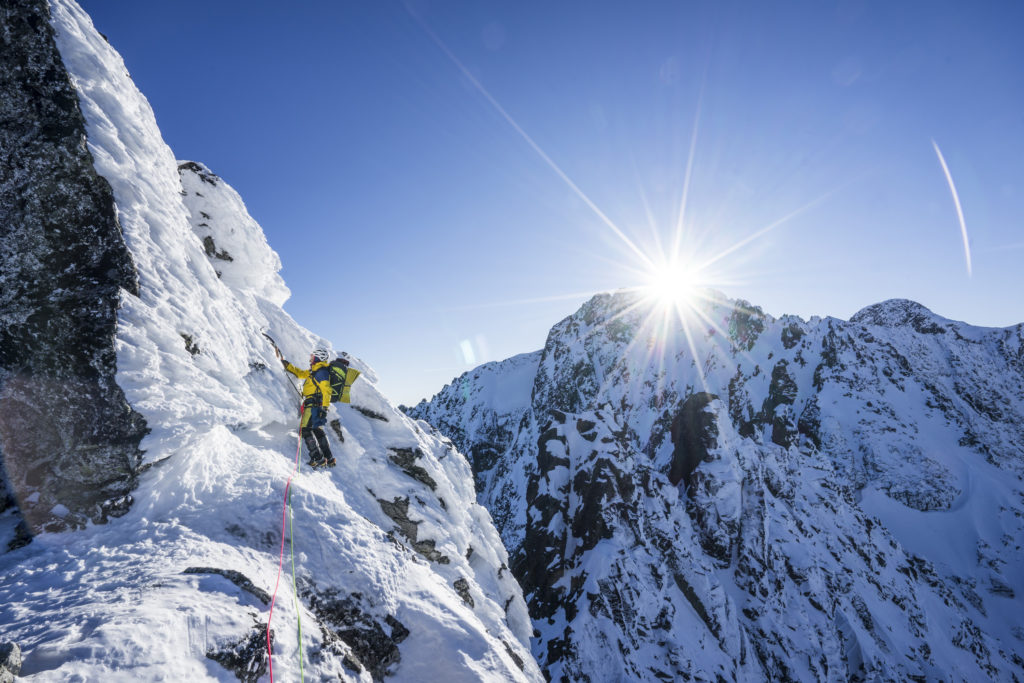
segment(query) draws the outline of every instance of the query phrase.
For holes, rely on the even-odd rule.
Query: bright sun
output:
[[[651,272],[645,290],[648,297],[660,307],[666,310],[683,310],[690,305],[696,291],[697,283],[692,271],[678,265],[668,265],[656,269]]]

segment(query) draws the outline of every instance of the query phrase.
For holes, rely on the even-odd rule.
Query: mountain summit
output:
[[[3,267],[0,330],[0,440],[4,474],[0,528],[0,681],[16,674],[39,680],[266,680],[272,672],[278,680],[537,681],[543,678],[527,647],[531,626],[520,589],[507,567],[507,554],[486,510],[475,502],[470,466],[450,442],[398,411],[376,389],[376,374],[353,351],[352,364],[362,372],[349,404],[332,408],[329,435],[339,465],[330,471],[312,471],[298,459],[298,398],[263,332],[270,331],[286,355],[301,364],[320,339],[294,322],[281,308],[290,293],[278,274],[280,262],[234,189],[201,163],[176,160],[160,136],[152,111],[128,76],[122,61],[72,0],[19,0],[0,7],[0,218]]]
[[[751,304],[708,291],[684,316],[665,316],[633,293],[599,294],[551,330],[543,350],[475,368],[409,412],[447,434],[472,461],[479,499],[495,517],[535,622],[534,654],[552,681],[687,680],[1016,680],[1024,678],[1024,636],[1019,617],[1024,606],[1024,327],[985,329],[943,319],[917,303],[896,299],[865,308],[848,320],[769,316]]]

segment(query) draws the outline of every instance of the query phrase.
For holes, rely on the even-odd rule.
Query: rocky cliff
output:
[[[90,521],[101,522],[128,509],[141,460],[139,444],[146,431],[145,420],[129,406],[115,380],[117,362],[114,345],[116,314],[122,294],[137,295],[139,284],[135,266],[122,235],[110,183],[96,172],[77,95],[57,47],[46,1],[17,0],[0,7],[0,265],[0,437],[7,505],[15,505],[24,519],[15,543],[24,543],[37,531],[79,527]]]
[[[631,294],[599,295],[552,329],[543,350],[515,361],[491,364],[468,373],[410,412],[448,434],[473,460],[479,499],[494,515],[527,598],[535,628],[533,651],[552,680],[1016,680],[1024,678],[1024,634],[1019,623],[1024,591],[1024,328],[984,329],[940,318],[914,302],[895,300],[868,307],[850,320],[775,318],[747,303],[707,291],[685,316],[666,319],[653,305]],[[501,380],[518,372],[532,372],[532,383]]]

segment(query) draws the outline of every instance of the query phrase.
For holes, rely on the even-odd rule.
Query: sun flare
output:
[[[664,310],[683,310],[691,305],[697,288],[697,281],[692,270],[679,265],[667,265],[656,269],[651,272],[645,290],[648,298]]]

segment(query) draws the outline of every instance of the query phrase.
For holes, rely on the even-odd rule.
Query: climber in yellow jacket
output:
[[[306,370],[297,367],[286,360],[278,352],[278,356],[287,371],[304,381],[302,388],[303,403],[300,433],[309,453],[309,464],[314,467],[327,466],[334,467],[336,460],[331,453],[326,435],[323,428],[327,421],[327,413],[331,398],[330,376],[328,366],[329,351],[319,346],[310,354],[310,368]]]

